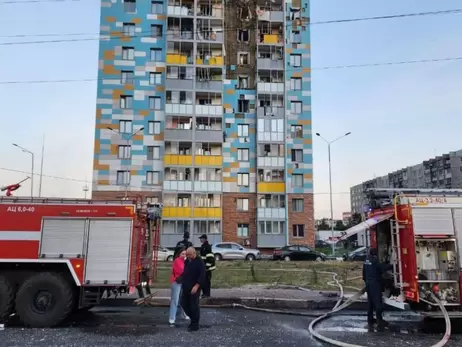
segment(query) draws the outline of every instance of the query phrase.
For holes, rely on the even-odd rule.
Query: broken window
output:
[[[249,78],[245,76],[239,76],[238,83],[238,89],[247,89],[248,87],[249,82]]]
[[[248,65],[249,63],[249,53],[239,53],[239,60],[238,64],[241,65]]]
[[[241,113],[249,113],[250,109],[250,105],[249,100],[238,100],[238,112]]]
[[[249,40],[249,30],[243,29],[239,29],[238,32],[238,41],[241,42],[248,42]]]
[[[301,18],[301,12],[300,8],[290,8],[291,18],[291,20],[297,20]]]

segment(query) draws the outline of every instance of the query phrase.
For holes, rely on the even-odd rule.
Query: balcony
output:
[[[257,192],[260,193],[284,193],[285,191],[285,182],[258,182],[257,185]]]
[[[168,116],[166,119],[166,127],[164,131],[164,141],[192,141],[193,137],[192,130],[192,118],[185,116]]]
[[[261,207],[257,209],[257,218],[260,219],[286,219],[286,209],[284,208],[263,208]]]
[[[280,7],[276,7],[273,9],[267,9],[261,8],[261,9],[263,13],[258,15],[258,20],[260,21],[275,22],[283,22],[284,20],[284,14],[282,10]]]
[[[217,42],[222,43],[224,40],[223,28],[223,24],[221,20],[211,20],[208,24],[205,19],[203,23],[197,25],[196,34],[196,40],[203,42]]]
[[[222,192],[222,168],[194,168],[194,191],[199,192]]]
[[[222,147],[221,143],[219,144],[203,143],[196,143],[196,147],[194,161],[195,166],[222,166],[223,159],[222,154]]]
[[[221,93],[203,92],[196,92],[195,114],[198,115],[221,116],[223,115],[222,97]]]
[[[178,1],[175,5],[168,5],[167,10],[167,14],[169,17],[172,16],[185,17],[189,16],[190,17],[194,16],[194,0],[182,0],[180,5]]]
[[[211,1],[207,0],[198,0],[197,2],[196,15],[198,17],[206,17],[211,18],[209,17],[218,18],[223,18],[223,6],[221,2],[219,3],[212,3]]]
[[[257,243],[258,247],[280,247],[286,244],[287,240],[286,225],[285,221],[258,221],[257,230]]]
[[[268,168],[274,167],[283,168],[285,163],[284,150],[284,144],[258,144],[257,155],[257,166],[260,167],[270,167]],[[270,173],[267,174],[267,180],[271,179]],[[264,173],[263,171],[259,174],[263,175]]]
[[[217,91],[221,91],[223,88],[223,68],[201,68],[196,68],[196,85],[195,90]]]
[[[169,41],[184,40],[188,40],[192,41],[194,38],[194,23],[193,25],[194,20],[189,18],[181,18],[183,19],[175,18],[168,18],[167,31],[167,38]]]
[[[192,208],[191,206],[192,198],[191,194],[165,194],[163,200],[164,206],[162,210],[162,218],[190,218],[192,215]]]
[[[221,218],[222,214],[221,207],[221,194],[197,194],[195,197],[195,202],[193,214],[195,218],[212,218],[217,219]]]
[[[194,113],[193,98],[192,100],[193,92],[177,91],[166,91],[166,101],[165,110],[167,114],[183,114],[190,115]]]
[[[257,110],[257,116],[260,117],[271,117],[284,118],[285,116],[285,110],[283,106],[266,106],[262,107],[258,107]]]
[[[170,41],[167,45],[167,49],[166,62],[168,64],[178,65],[183,64],[193,64],[193,57],[192,53],[194,48],[192,42],[174,42]]]
[[[164,176],[163,187],[164,191],[182,191],[180,192],[188,191],[192,191],[193,186],[192,181],[191,168],[166,168],[164,172]]]
[[[281,247],[285,245],[286,245],[287,241],[286,233],[282,234],[258,234],[257,237],[257,247],[260,248],[274,248]]]
[[[196,123],[195,140],[202,142],[219,143],[223,143],[223,137],[222,118],[206,117],[196,117]]]
[[[198,43],[197,48],[196,65],[208,65],[223,66],[224,62],[223,55],[223,43]]]
[[[206,207],[194,207],[193,212],[193,217],[196,218],[203,218],[218,219],[222,217],[222,211],[221,207],[212,207],[214,208]]]
[[[283,94],[285,89],[284,75],[284,71],[277,71],[259,70],[258,75],[257,86],[257,90],[259,94],[264,93],[272,94],[274,93]]]
[[[191,166],[193,161],[192,158],[192,144],[189,142],[165,142],[165,146],[164,165],[165,167],[172,166]]]
[[[190,218],[192,215],[192,208],[190,207],[166,207],[164,206],[162,210],[162,218]]]

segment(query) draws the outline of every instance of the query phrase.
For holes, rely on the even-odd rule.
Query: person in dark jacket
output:
[[[188,231],[185,231],[183,236],[183,240],[179,241],[176,246],[174,252],[174,260],[179,255],[182,249],[186,249],[190,247],[193,247],[193,245],[189,240],[190,235]]]
[[[387,326],[387,322],[383,320],[383,312],[382,289],[382,274],[385,269],[383,265],[379,262],[377,254],[377,249],[371,248],[368,253],[368,255],[363,265],[363,279],[366,285],[366,289],[368,302],[368,325],[372,326],[376,321],[379,329],[382,329]],[[374,310],[376,314],[376,320],[374,318]]]
[[[186,257],[190,260],[186,263],[182,277],[182,284],[181,305],[186,315],[190,317],[190,324],[188,327],[188,331],[195,331],[199,330],[200,310],[199,303],[200,291],[206,279],[206,269],[204,263],[201,258],[196,256],[196,251],[193,247],[189,247],[186,252]]]
[[[202,289],[203,293],[203,297],[210,297],[211,293],[211,286],[212,272],[216,269],[215,258],[211,246],[208,242],[207,235],[204,234],[199,237],[201,244],[200,255],[205,264],[206,268],[206,280]]]

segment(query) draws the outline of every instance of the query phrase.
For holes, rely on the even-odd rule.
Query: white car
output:
[[[237,243],[229,242],[223,242],[212,245],[212,251],[215,256],[215,260],[246,260],[250,261],[257,260],[261,259],[261,255],[258,249],[251,249],[245,248]]]
[[[174,251],[161,246],[155,246],[154,249],[153,253],[153,257],[155,257],[156,256],[156,252],[157,250],[157,257],[158,261],[173,261],[174,253]]]

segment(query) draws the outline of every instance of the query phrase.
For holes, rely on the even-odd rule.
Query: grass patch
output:
[[[312,289],[327,290],[325,289],[336,290],[327,284],[333,277],[329,274],[323,272],[336,272],[346,286],[363,287],[362,279],[351,280],[361,275],[362,264],[346,262],[295,262],[261,261],[250,262],[240,261],[222,261],[217,263],[217,269],[213,272],[212,285],[213,288],[231,288],[254,284],[268,284],[277,283],[281,284],[301,286]],[[167,263],[159,264],[157,281],[152,285],[157,288],[168,288],[171,270],[171,264]]]

